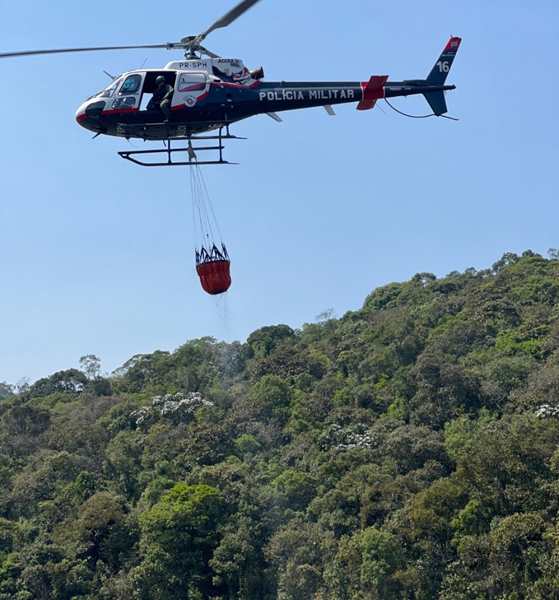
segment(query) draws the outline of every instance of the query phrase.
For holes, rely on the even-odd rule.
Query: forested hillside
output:
[[[280,324],[255,331],[244,344],[201,339],[186,343],[175,351],[135,356],[110,377],[101,377],[95,357],[84,357],[81,368],[56,373],[11,396],[6,385],[0,395],[0,600],[188,600],[211,599],[285,600],[454,599],[550,600],[559,597],[559,263],[526,251],[521,257],[509,253],[488,270],[455,272],[440,280],[426,273],[373,291],[360,310],[296,329]]]

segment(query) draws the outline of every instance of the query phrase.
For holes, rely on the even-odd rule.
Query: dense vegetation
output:
[[[203,599],[296,600],[437,599],[559,599],[559,262],[527,252],[520,257],[509,253],[489,270],[455,272],[440,280],[428,273],[373,291],[359,311],[307,325],[297,332],[284,325],[259,329],[243,344],[203,339],[189,342],[175,351],[136,356],[110,377],[100,377],[97,357],[83,357],[80,370],[63,371],[12,394],[8,385],[0,386],[0,600],[190,600]]]

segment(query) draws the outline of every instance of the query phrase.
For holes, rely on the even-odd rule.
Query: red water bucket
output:
[[[225,293],[230,287],[232,282],[230,274],[230,261],[226,260],[218,260],[199,264],[196,268],[201,282],[202,287],[209,295],[217,295]]]

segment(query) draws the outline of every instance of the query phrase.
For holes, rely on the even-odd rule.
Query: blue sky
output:
[[[465,38],[449,80],[459,88],[448,97],[450,110],[461,122],[432,119],[415,121],[394,115],[387,107],[360,114],[352,105],[338,108],[336,119],[319,109],[284,114],[283,125],[261,116],[237,125],[235,132],[250,139],[230,146],[229,157],[242,163],[237,167],[209,167],[204,174],[232,257],[234,285],[227,297],[216,301],[202,293],[193,269],[191,213],[187,173],[182,170],[143,170],[118,159],[115,151],[129,147],[126,141],[91,137],[74,123],[74,112],[82,100],[107,84],[103,69],[116,74],[143,65],[157,67],[180,55],[161,51],[136,51],[6,60],[0,63],[2,119],[0,225],[0,260],[3,285],[0,297],[0,380],[34,379],[77,364],[80,356],[95,352],[110,371],[134,354],[174,348],[192,337],[209,336],[227,340],[242,339],[262,325],[285,323],[296,328],[330,307],[339,315],[359,307],[373,288],[426,270],[441,276],[455,269],[489,266],[506,251],[540,251],[559,246],[557,74],[558,4],[551,0],[537,2],[472,0],[468,2],[350,0],[334,2],[264,0],[230,29],[214,33],[206,45],[222,55],[242,58],[251,66],[265,65],[267,80],[366,80],[371,74],[389,74],[392,79],[425,77],[451,33]],[[166,42],[200,31],[229,8],[233,0],[112,3],[108,12],[94,3],[30,1],[0,2],[0,51],[68,46]],[[427,111],[422,99],[399,100],[398,107],[418,114]]]

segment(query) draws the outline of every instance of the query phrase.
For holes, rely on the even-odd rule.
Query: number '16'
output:
[[[439,61],[437,64],[438,67],[440,72],[443,73],[448,73],[450,69],[450,65],[449,65],[448,61]]]

